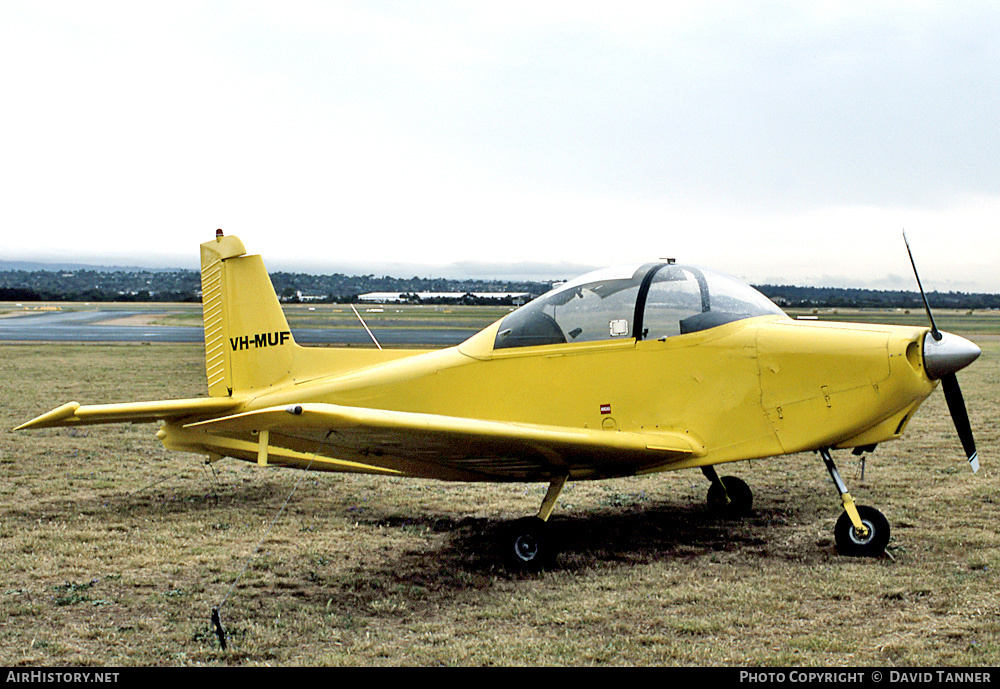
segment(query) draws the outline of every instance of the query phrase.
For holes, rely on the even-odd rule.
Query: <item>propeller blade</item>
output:
[[[935,347],[940,346],[941,352],[934,352],[926,337],[924,343],[925,365],[931,378],[940,378],[948,407],[954,424],[973,472],[978,472],[979,468],[978,454],[965,403],[955,372],[970,363],[978,357],[980,352],[978,347],[964,339],[950,334],[947,340],[937,328],[926,295],[922,286],[914,259],[904,229],[903,234],[904,241],[930,324],[930,334],[933,339]]]
[[[903,235],[904,241],[919,289],[931,327],[931,334],[935,340],[941,340],[941,335],[936,326],[931,310],[921,283],[915,262],[904,230]]]
[[[949,373],[941,378],[942,386],[947,404],[958,434],[971,467],[974,472],[978,472],[979,468],[978,454],[964,399],[955,374]]]

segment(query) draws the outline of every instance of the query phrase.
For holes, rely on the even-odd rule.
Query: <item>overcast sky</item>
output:
[[[912,289],[914,284],[900,233],[905,227],[927,288],[1000,292],[1000,3],[788,2],[431,2],[71,2],[3,0],[0,4],[0,258],[93,261],[197,267],[198,245],[220,227],[263,255],[268,268],[438,274],[465,272],[555,277],[584,267],[665,257],[719,268],[751,281]]]

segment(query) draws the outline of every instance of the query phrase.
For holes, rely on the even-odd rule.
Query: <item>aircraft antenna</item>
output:
[[[350,306],[361,323],[379,350],[383,350],[381,346],[371,331],[358,311],[352,303]]]
[[[221,608],[228,600],[239,581],[259,552],[264,542],[268,537],[304,478],[311,468],[315,460],[315,454],[313,458],[305,468],[303,475],[299,477],[293,488],[256,546],[247,559],[242,569],[233,582],[220,603],[212,609],[211,620],[222,649],[226,650],[226,633],[222,625],[221,616]]]

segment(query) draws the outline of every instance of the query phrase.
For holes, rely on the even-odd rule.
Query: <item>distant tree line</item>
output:
[[[100,270],[0,270],[0,301],[126,301],[198,302],[201,297],[200,272],[191,270],[161,271],[101,271]],[[297,301],[301,298],[320,303],[348,303],[369,292],[386,292],[409,295],[417,302],[417,292],[450,292],[462,294],[461,303],[479,303],[485,300],[470,294],[476,292],[527,292],[536,296],[550,290],[551,282],[487,280],[460,280],[441,278],[403,278],[369,275],[353,276],[337,273],[326,275],[278,272],[269,274],[276,292],[284,301]]]
[[[895,290],[876,290],[853,288],[834,288],[767,285],[758,285],[754,287],[781,306],[797,308],[820,307],[871,308],[923,308],[923,302],[918,292]],[[1000,294],[932,291],[928,293],[928,300],[933,308],[989,309],[1000,309]]]
[[[103,271],[86,269],[82,270],[0,270],[0,301],[123,301],[200,302],[200,272],[192,270],[135,270]],[[450,292],[465,295],[457,301],[464,303],[500,303],[495,300],[472,296],[476,292],[525,292],[537,296],[549,290],[552,282],[487,280],[461,280],[438,278],[376,276],[372,274],[353,276],[338,273],[323,275],[277,272],[270,275],[275,291],[285,301],[307,300],[320,303],[348,303],[369,292],[388,292],[406,296],[410,303],[419,303],[418,292]],[[783,307],[923,308],[918,292],[843,288],[803,287],[765,284],[754,287]],[[931,305],[938,308],[1000,309],[1000,294],[954,292],[929,292]],[[424,303],[432,303],[450,300],[435,298]]]

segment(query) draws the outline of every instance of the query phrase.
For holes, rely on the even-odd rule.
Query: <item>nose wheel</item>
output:
[[[835,527],[835,540],[837,549],[839,553],[846,556],[863,557],[878,557],[884,553],[890,539],[890,526],[884,515],[876,509],[868,506],[857,506],[857,512],[866,532],[862,532],[855,528],[850,515],[845,511],[839,518]]]

